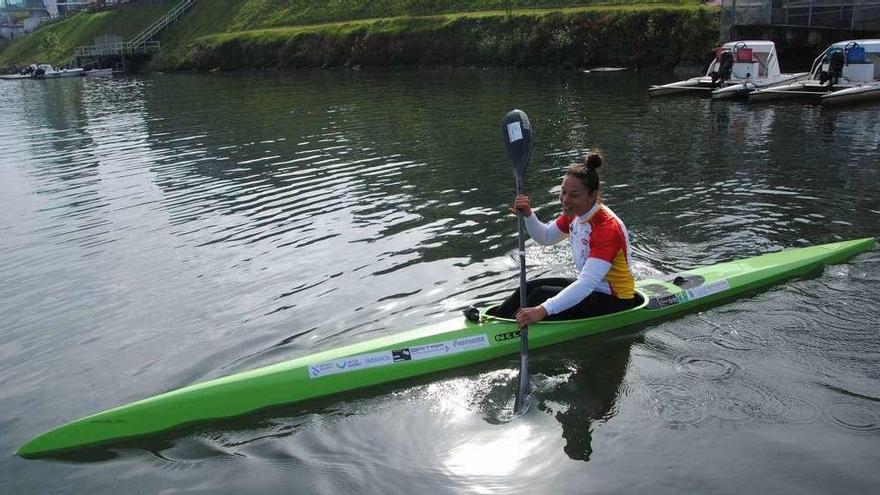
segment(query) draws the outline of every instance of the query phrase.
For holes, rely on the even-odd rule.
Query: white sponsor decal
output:
[[[725,280],[721,280],[715,282],[690,289],[686,291],[689,300],[697,299],[730,289],[729,281]]]
[[[442,355],[453,354],[483,347],[488,347],[489,343],[488,338],[486,334],[443,342],[410,347],[411,356],[413,360],[426,359]]]
[[[315,378],[375,367],[391,365],[397,362],[425,359],[458,353],[490,346],[487,334],[482,334],[474,336],[467,337],[441,342],[348,357],[332,361],[324,362],[311,365],[308,368],[310,378]]]
[[[514,142],[522,139],[523,137],[520,122],[516,121],[508,124],[507,129],[509,138],[509,142]]]
[[[309,376],[313,378],[347,372],[356,370],[382,366],[393,363],[392,351],[384,351],[382,352],[353,356],[333,361],[321,363],[309,366]]]

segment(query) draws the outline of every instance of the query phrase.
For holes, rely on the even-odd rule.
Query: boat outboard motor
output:
[[[721,83],[730,79],[732,73],[733,63],[733,55],[730,50],[723,50],[718,56],[718,69],[711,73],[712,82],[713,86],[720,86]]]
[[[829,82],[829,87],[833,87],[842,75],[842,71],[846,61],[846,56],[843,50],[837,49],[828,55],[829,64],[827,73],[824,71],[820,72],[820,85]]]

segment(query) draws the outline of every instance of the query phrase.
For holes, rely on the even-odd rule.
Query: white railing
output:
[[[194,4],[196,0],[183,0],[175,8],[152,25],[147,28],[133,38],[131,43],[136,45],[147,42],[166,27],[172,23],[190,8]]]
[[[848,29],[880,30],[880,0],[722,0],[722,25],[752,25],[806,27]]]
[[[132,55],[153,53],[159,49],[160,45],[158,41],[149,41],[136,44],[131,42],[100,45],[84,46],[75,48],[74,53],[75,57],[119,56],[124,55]]]
[[[880,1],[876,0],[799,0],[786,2],[783,6],[785,13],[784,23],[790,25],[803,25],[809,27],[818,27],[827,26],[854,29],[858,28],[869,29],[876,29],[880,28]]]
[[[152,40],[157,34],[180,17],[194,4],[197,0],[183,0],[178,4],[167,14],[137,35],[130,41],[117,43],[86,46],[77,47],[74,51],[74,56],[80,57],[115,56],[138,54],[148,54],[156,52],[159,48],[159,42]]]

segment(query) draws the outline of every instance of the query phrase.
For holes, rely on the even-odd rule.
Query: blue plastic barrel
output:
[[[865,51],[864,47],[858,46],[854,46],[846,50],[847,59],[847,63],[865,63]]]

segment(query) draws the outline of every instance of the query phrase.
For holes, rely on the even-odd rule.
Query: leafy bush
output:
[[[291,68],[348,65],[459,65],[554,66],[566,68],[601,65],[618,65],[634,67],[668,67],[676,65],[684,56],[694,56],[697,61],[710,51],[717,34],[717,22],[699,9],[608,9],[565,13],[556,12],[537,14],[384,19],[376,22],[359,21],[324,27],[294,28],[251,31],[202,37],[195,42],[179,67],[203,69],[231,69],[265,67]]]

